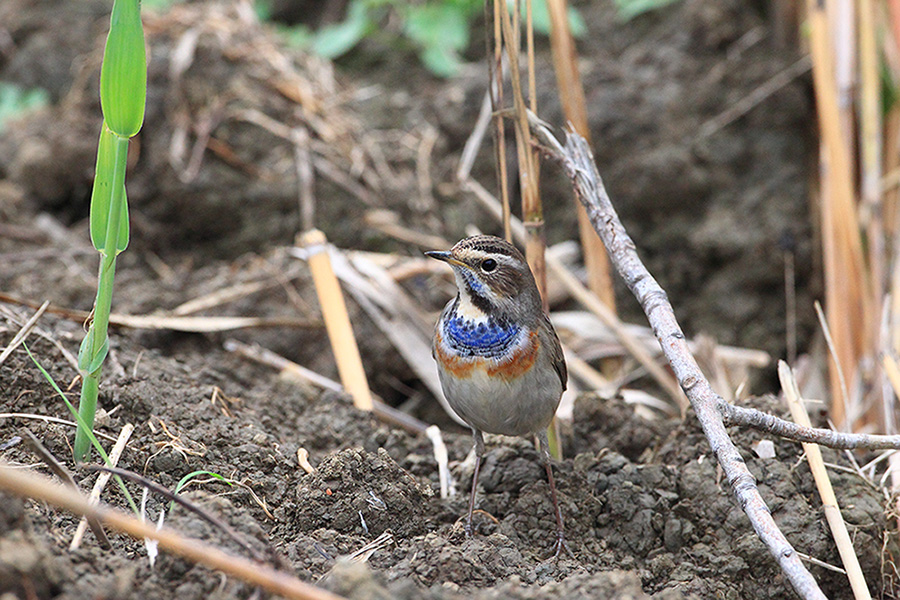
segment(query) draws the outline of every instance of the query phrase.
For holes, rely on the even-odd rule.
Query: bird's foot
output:
[[[563,555],[564,551],[570,558],[574,558],[574,554],[565,539],[563,530],[558,530],[556,537],[556,541],[554,545],[554,551],[552,555],[545,560],[550,561],[558,561]]]

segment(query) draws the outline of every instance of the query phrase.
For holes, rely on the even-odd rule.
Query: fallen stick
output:
[[[123,532],[140,541],[145,538],[158,541],[160,548],[199,564],[215,569],[276,594],[294,600],[344,600],[342,597],[302,581],[293,576],[253,561],[231,555],[214,546],[195,539],[185,537],[166,527],[157,530],[155,525],[143,522],[120,511],[100,505],[92,505],[84,495],[38,475],[11,467],[0,461],[0,488],[17,495],[43,501],[78,515],[96,519],[113,529]]]

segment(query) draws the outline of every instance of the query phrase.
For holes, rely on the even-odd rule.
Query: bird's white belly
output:
[[[440,379],[444,393],[450,405],[464,421],[474,428],[484,432],[508,435],[524,435],[537,432],[549,425],[558,405],[562,392],[562,385],[554,368],[543,360],[545,354],[540,352],[539,341],[536,336],[528,336],[509,354],[514,357],[519,352],[518,361],[510,359],[507,363],[490,358],[449,358],[445,354],[448,350],[438,338],[436,347]]]

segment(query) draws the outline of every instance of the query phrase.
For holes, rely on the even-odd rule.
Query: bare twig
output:
[[[565,148],[533,113],[528,117],[531,127],[550,155],[561,163],[566,173],[571,179],[577,196],[587,210],[593,226],[603,240],[613,264],[641,305],[682,388],[688,396],[703,430],[735,495],[757,534],[767,547],[798,594],[805,599],[825,599],[824,594],[772,517],[771,512],[759,492],[754,478],[728,434],[717,406],[718,398],[688,349],[687,342],[665,293],[638,257],[634,243],[621,223],[607,194],[587,143],[580,135],[567,132]]]
[[[900,449],[900,435],[880,435],[845,433],[827,429],[806,427],[758,410],[732,405],[718,398],[716,405],[728,425],[741,425],[768,432],[790,440],[805,443],[813,443],[836,449],[858,449],[863,448],[871,450],[888,449]]]
[[[806,55],[765,82],[739,101],[703,124],[700,128],[695,140],[699,141],[712,135],[745,115],[775,93],[799,77],[805,74],[811,69],[812,65],[810,57]]]
[[[185,537],[166,527],[157,530],[155,525],[145,523],[120,511],[100,505],[92,506],[84,495],[34,474],[26,473],[0,462],[0,488],[20,496],[41,500],[78,515],[88,516],[99,520],[110,527],[123,532],[139,540],[146,538],[157,540],[161,548],[192,561],[223,572],[292,600],[343,600],[340,596],[301,581],[294,576],[243,558],[232,556],[218,548],[195,539]]]

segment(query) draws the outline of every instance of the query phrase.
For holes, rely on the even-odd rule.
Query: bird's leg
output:
[[[485,449],[482,432],[473,428],[474,445],[476,460],[473,476],[467,516],[464,531],[467,538],[471,537],[473,529],[472,524],[478,478],[482,459]]]
[[[550,489],[552,502],[554,507],[557,527],[556,536],[557,537],[552,558],[558,558],[564,548],[571,555],[571,551],[565,541],[563,520],[561,510],[558,501],[556,487],[552,469],[550,452],[546,429],[542,429],[537,435],[539,441],[542,460],[545,466]]]

